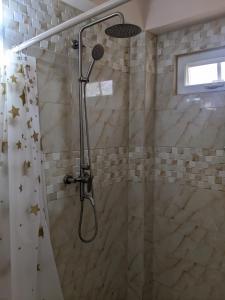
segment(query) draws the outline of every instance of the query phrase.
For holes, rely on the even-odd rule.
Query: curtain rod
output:
[[[83,22],[89,19],[97,16],[121,5],[126,3],[130,1],[131,0],[110,0],[87,11],[81,14],[50,29],[34,37],[29,40],[24,42],[17,46],[16,46],[10,50],[15,53],[16,53],[28,48],[37,43],[50,37],[70,28]]]

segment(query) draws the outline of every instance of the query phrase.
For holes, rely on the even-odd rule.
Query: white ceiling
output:
[[[143,3],[149,2],[149,0],[133,0],[113,10],[114,11],[118,11],[118,10],[124,13],[126,21],[132,23],[136,24],[144,28],[146,7],[145,5],[145,10]],[[61,0],[64,2],[82,11],[86,11],[104,2],[106,2],[109,0]]]
[[[96,6],[92,1],[86,0],[61,0],[64,2],[82,11],[85,11],[90,9],[94,7],[95,6]]]
[[[216,17],[220,15],[225,15],[225,0],[155,0],[131,0],[131,1],[114,10],[115,11],[121,11],[125,16],[126,22],[136,24],[145,29],[156,33],[178,28],[184,26]],[[61,0],[83,11],[93,8],[94,6],[109,1],[107,0]]]

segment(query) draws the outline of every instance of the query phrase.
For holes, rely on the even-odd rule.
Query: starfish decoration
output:
[[[6,95],[6,84],[5,83],[1,83],[2,91],[2,95]]]
[[[9,78],[11,78],[12,83],[17,83],[17,77],[14,75],[13,75]]]
[[[2,141],[2,148],[1,146],[2,150],[1,148],[3,154],[4,153],[5,153],[7,149],[8,143],[7,141]]]
[[[31,117],[30,120],[27,121],[27,125],[29,129],[33,127],[31,125],[32,119]]]
[[[40,227],[39,228],[38,236],[44,238],[44,231],[42,226]]]
[[[24,165],[26,165],[27,168],[30,168],[31,166],[31,162],[30,161],[26,161],[25,160]]]
[[[24,74],[23,66],[21,64],[17,72],[18,73]]]
[[[30,137],[34,139],[34,142],[38,142],[38,139],[39,133],[37,133],[34,131],[33,135]]]
[[[23,91],[21,95],[20,94],[20,98],[22,101],[23,106],[24,106],[26,102],[26,98],[25,89],[23,89]]]
[[[19,108],[17,108],[14,106],[12,106],[12,109],[8,112],[12,114],[13,119],[14,119],[18,116],[20,116],[19,112]]]
[[[23,167],[24,175],[26,175],[28,170],[31,166],[31,162],[29,161],[24,161]]]
[[[43,147],[43,137],[41,135],[40,142],[40,149],[42,152],[44,148]]]
[[[38,205],[33,205],[35,206],[31,206],[31,208],[30,213],[35,215],[36,217],[37,215],[40,210],[40,207],[39,209]]]
[[[22,144],[20,140],[16,143],[16,145],[18,149],[22,149]]]
[[[19,187],[20,192],[24,191],[23,190],[23,187],[21,183]]]

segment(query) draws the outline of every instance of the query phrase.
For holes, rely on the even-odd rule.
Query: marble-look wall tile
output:
[[[154,123],[153,172],[152,180],[154,185],[153,214],[153,300],[186,300],[214,299],[223,300],[225,293],[222,283],[224,279],[224,218],[225,214],[223,181],[222,176],[225,140],[222,133],[224,129],[224,92],[183,95],[175,95],[175,89],[176,55],[191,53],[195,51],[224,46],[225,42],[223,31],[225,19],[221,18],[213,21],[158,35],[157,47],[156,90]]]
[[[224,115],[225,111],[223,107],[210,109],[206,108],[201,108],[197,105],[192,105],[187,109],[183,112],[179,112],[175,110],[167,110],[156,112],[155,119],[155,145],[160,146],[175,146],[209,148],[213,147],[217,148],[221,148],[225,146],[225,141],[224,137],[222,133],[225,127]]]
[[[43,51],[40,55],[36,55],[37,57],[38,88],[39,100],[41,104],[44,103],[54,103],[69,104],[70,106],[73,99],[71,93],[71,88],[68,76],[71,75],[71,80],[77,78],[76,60],[69,59],[65,59],[65,57],[60,55]]]
[[[154,209],[153,211],[154,197],[153,193],[154,191],[154,183],[148,175],[145,179],[144,196],[144,275],[145,277],[143,289],[143,300],[149,300],[153,299],[153,244],[153,237],[154,215]]]
[[[128,102],[129,100],[127,92],[128,83],[128,75],[114,70],[110,67],[104,69],[96,64],[96,67],[93,71],[93,75],[90,83],[87,87],[87,107],[90,138],[90,144],[92,149],[101,148],[123,147],[127,147],[128,143],[128,132],[129,128],[128,111]],[[74,122],[73,129],[74,127],[73,136],[73,149],[77,150],[79,147],[79,123],[78,98],[73,98],[73,116]],[[74,90],[78,88],[77,83],[73,82],[73,93],[74,95]],[[109,84],[107,91],[104,88],[104,84]]]
[[[142,217],[130,216],[128,224],[128,299],[142,300],[144,282],[144,219],[142,215]],[[141,198],[138,199],[141,200]]]
[[[142,299],[144,280],[144,183],[140,182],[136,183],[130,182],[128,185],[128,292],[128,299]]]
[[[90,299],[110,299],[114,300],[121,299],[126,299],[127,273],[127,183],[116,183],[104,188],[96,187],[96,201],[99,226],[99,232],[95,242],[88,244],[81,243],[78,237],[79,205],[79,196],[77,192],[73,198],[65,198],[58,201],[53,201],[49,202],[50,219],[53,238],[52,238],[61,280],[66,299],[72,299],[76,298],[85,300]],[[85,210],[84,223],[84,233],[88,228],[92,229],[92,210]],[[65,216],[68,222],[64,220]],[[88,207],[86,202],[85,206]]]
[[[129,112],[129,145],[132,146],[141,146],[145,144],[145,110],[134,110]]]
[[[132,183],[129,183],[128,202],[128,216],[129,214],[128,232],[128,298],[133,300],[144,299],[148,300],[152,298],[152,224],[151,207],[152,199],[150,186],[146,180],[146,174],[150,171],[152,164],[152,143],[154,134],[153,127],[154,92],[155,88],[154,84],[155,72],[150,66],[150,60],[155,57],[156,48],[155,37],[151,34],[144,32],[140,35],[130,40],[130,84],[129,91],[130,95],[129,100],[129,179]]]
[[[8,178],[7,174],[8,172],[6,162],[6,160],[3,161],[1,156],[0,171],[0,188],[1,192],[0,199],[0,288],[1,292],[0,299],[6,300],[10,299],[10,280],[11,276],[10,261],[10,233],[9,212],[8,189]],[[1,155],[5,155],[2,152]]]
[[[188,261],[176,259],[167,259],[162,261],[157,261],[156,269],[157,275],[154,284],[154,299],[172,299],[170,300],[179,299],[191,299],[195,300],[206,299],[223,299],[224,295],[224,288],[222,283],[224,279],[224,270],[220,270],[207,268],[195,263]]]
[[[146,73],[145,75],[146,45],[146,39],[145,33],[143,33],[136,37],[132,38],[130,42],[131,46],[130,55],[130,78],[129,93],[130,95],[129,100],[129,146],[143,146],[144,144],[145,117],[145,79]]]
[[[128,116],[126,110],[122,110],[100,109],[88,108],[87,113],[88,111],[88,117],[90,140],[90,145],[92,149],[104,148],[123,147],[127,147],[128,137]],[[79,147],[79,121],[76,117],[75,124],[75,129],[73,132],[74,139],[73,144],[73,149],[78,151]]]
[[[66,105],[54,103],[48,103],[40,104],[40,117],[42,137],[43,146],[45,153],[54,152],[67,151],[71,149],[71,136],[72,132],[71,127],[71,114],[70,116],[71,109],[71,105]]]
[[[130,82],[129,113],[129,146],[136,146],[145,145],[152,146],[153,138],[154,134],[153,130],[154,120],[153,116],[155,96],[155,66],[156,44],[156,37],[152,34],[144,32],[140,35],[131,39],[130,46]]]
[[[159,283],[170,289],[171,299],[218,299],[222,299],[224,294],[223,288],[219,286],[224,277],[224,265],[225,261],[224,252],[224,216],[225,212],[224,201],[224,192],[203,190],[176,184],[155,184],[154,207],[154,230],[153,234],[154,244],[154,281]]]

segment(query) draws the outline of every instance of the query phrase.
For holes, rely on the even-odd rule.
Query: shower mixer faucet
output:
[[[93,186],[93,178],[94,178],[90,173],[86,172],[84,172],[84,176],[82,177],[74,177],[71,175],[66,175],[64,178],[64,183],[68,185],[69,184],[77,183],[81,183],[85,185],[85,191],[86,189],[88,193],[91,193]]]

